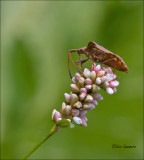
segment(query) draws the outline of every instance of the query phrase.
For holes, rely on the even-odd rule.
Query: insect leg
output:
[[[82,65],[82,64],[88,60],[90,58],[87,58],[83,59],[78,59],[80,60],[76,61],[76,64],[80,63],[81,64],[81,68],[84,72],[84,69]]]
[[[69,62],[69,58],[70,58],[73,64],[77,70],[81,73],[80,71],[75,64],[72,58],[70,53],[73,52],[78,51],[78,49],[72,49],[74,50],[70,50],[68,53],[68,69],[70,76],[71,80],[72,78],[70,71]]]
[[[89,57],[92,62],[93,66],[93,70],[95,65],[94,63],[91,56]]]
[[[76,60],[76,65],[77,63],[81,63],[81,64],[87,61],[89,58],[84,58],[86,59],[81,59],[77,61]]]
[[[79,60],[81,60],[81,55],[79,53]],[[82,66],[82,62],[81,65],[82,69],[83,67]],[[76,63],[77,65],[77,62]]]
[[[120,76],[118,76],[115,72],[115,66],[113,69],[113,72],[116,76],[120,78]]]

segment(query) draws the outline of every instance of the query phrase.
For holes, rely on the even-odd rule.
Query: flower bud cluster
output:
[[[86,127],[87,125],[86,121],[87,121],[85,114],[89,111],[95,108],[95,105],[99,105],[97,101],[102,100],[103,100],[103,98],[100,93],[97,92],[101,89],[104,89],[108,94],[112,94],[116,92],[117,90],[116,88],[119,84],[120,83],[114,79],[117,77],[112,71],[110,67],[105,67],[107,66],[102,67],[98,65],[93,64],[91,68],[87,69],[85,68],[82,75],[78,73],[75,74],[75,77],[72,78],[73,84],[70,85],[71,89],[71,90],[70,94],[66,93],[64,94],[65,98],[65,102],[62,103],[61,111],[59,113],[58,111],[54,109],[52,115],[52,120],[56,123],[61,120],[63,119],[67,119],[68,121],[73,122],[72,121],[79,125]]]

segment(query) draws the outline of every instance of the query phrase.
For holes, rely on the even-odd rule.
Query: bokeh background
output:
[[[143,30],[142,1],[58,1],[2,1],[1,4],[1,133],[1,159],[20,159],[37,143],[46,135],[54,124],[51,119],[52,110],[55,108],[59,110],[64,99],[64,92],[70,93],[70,88],[71,80],[68,73],[67,64],[67,56],[68,50],[80,48],[86,46],[89,41],[94,41],[122,57],[129,68],[129,73],[115,71],[120,77],[118,79],[120,83],[117,94],[109,95],[102,91],[104,100],[99,102],[99,105],[93,110],[87,114],[88,120],[88,127],[84,128],[78,126],[73,129],[67,128],[61,130],[40,147],[29,159],[133,159],[141,159],[143,154],[143,105],[143,98],[142,100],[143,90]],[[136,149],[113,149],[112,144],[125,145],[135,145]],[[71,53],[74,60],[78,59],[77,53]],[[72,75],[77,72],[71,64]],[[88,62],[83,66],[88,67],[91,62]]]

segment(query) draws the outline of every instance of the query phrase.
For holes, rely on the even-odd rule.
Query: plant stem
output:
[[[48,135],[37,144],[24,156],[22,160],[24,160],[28,158],[35,150],[49,138],[61,128],[59,127],[55,125],[54,125],[52,129],[50,131]]]

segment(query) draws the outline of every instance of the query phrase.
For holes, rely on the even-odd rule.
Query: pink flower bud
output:
[[[112,88],[108,87],[107,86],[106,91],[108,94],[113,94],[114,93]]]
[[[87,93],[87,89],[85,88],[81,88],[80,91],[82,93]]]
[[[107,80],[107,77],[105,76],[103,76],[100,78],[102,83]]]
[[[70,119],[66,119],[70,122],[72,121]]]
[[[58,113],[58,111],[54,109],[52,113],[52,120],[57,123],[60,119],[61,121],[61,115],[59,111]]]
[[[94,104],[92,103],[86,103],[83,105],[83,109],[87,110],[91,110],[95,108]]]
[[[71,106],[79,100],[78,96],[75,94],[71,94],[71,103],[70,101]]]
[[[90,109],[90,106],[88,104],[84,104],[83,107],[84,110],[86,110]]]
[[[81,75],[78,73],[77,74],[76,72],[75,77],[77,81],[81,78]]]
[[[118,92],[117,91],[117,89],[116,88],[112,88],[114,93]]]
[[[109,67],[108,67],[104,70],[108,73],[112,73],[111,74],[113,73],[111,68]]]
[[[75,84],[77,82],[75,77],[73,77],[72,80]]]
[[[67,105],[65,110],[65,114],[68,115],[72,112],[71,111],[72,107],[69,105]]]
[[[101,66],[99,65],[98,65],[94,67],[94,71],[97,72],[101,70]]]
[[[69,105],[64,104],[66,103],[62,103],[61,113],[67,115],[69,115],[71,112],[71,108],[73,108]]]
[[[77,93],[79,92],[79,88],[75,85],[77,84],[71,84],[71,88],[72,92]]]
[[[93,98],[96,100],[103,100],[103,98],[100,93],[95,93],[94,95],[93,93]]]
[[[85,120],[83,119],[82,118],[82,123],[80,125],[84,127],[87,127],[87,124]]]
[[[87,95],[85,101],[86,102],[92,102],[93,98],[91,95]]]
[[[104,81],[101,86],[101,87],[105,89],[105,88],[109,87],[109,82],[108,81]]]
[[[97,72],[97,77],[101,77],[104,76],[105,72],[105,71],[102,70]]]
[[[80,117],[85,115],[87,112],[86,110],[81,110],[79,114]]]
[[[77,109],[72,109],[72,113],[71,111],[72,116],[74,116],[78,117],[80,113],[81,112]]]
[[[73,107],[80,108],[82,107],[82,103],[80,101],[76,102],[73,106]]]
[[[119,82],[115,80],[109,82],[109,87],[112,87],[113,88],[118,86],[119,84]]]
[[[85,81],[85,82],[87,85],[91,85],[92,84],[92,80],[89,78],[88,77]]]
[[[87,94],[85,93],[81,93],[79,96],[79,97],[82,102],[85,98]]]
[[[97,77],[96,80],[96,84],[101,84],[101,81],[100,77]]]
[[[86,116],[81,116],[80,118],[86,121],[88,120]]]
[[[78,82],[79,82],[79,84],[82,88],[84,85],[85,79],[82,77],[81,77]]]
[[[69,103],[70,103],[70,95],[66,93],[64,94],[66,102]]]
[[[99,90],[100,90],[100,87],[97,85],[93,84],[92,87],[92,93],[94,93]]]
[[[57,113],[57,110],[55,108],[52,113],[52,120],[56,111]]]
[[[63,102],[62,104],[61,111],[63,114],[66,107],[66,104]]]
[[[84,87],[88,90],[89,90],[93,87],[91,85],[87,85]]]
[[[89,103],[89,107],[91,107],[87,110],[91,110],[95,108],[95,105],[93,103]]]
[[[95,100],[91,101],[94,103],[92,104],[98,105],[98,102]]]

